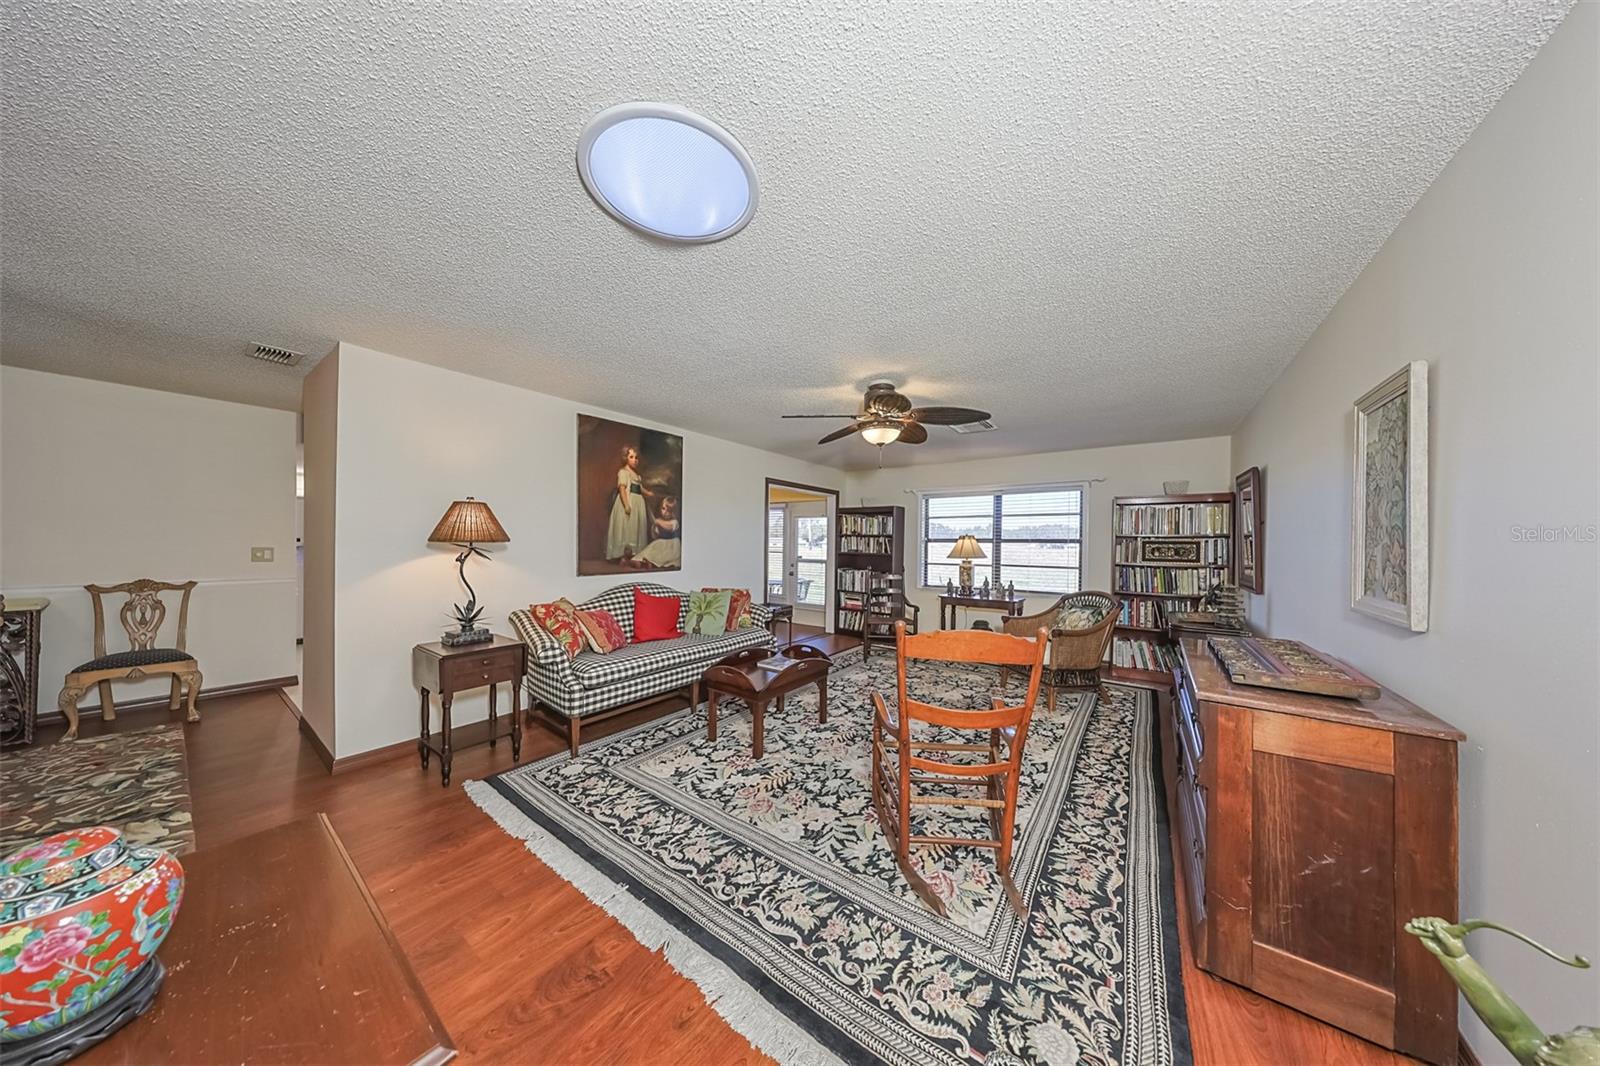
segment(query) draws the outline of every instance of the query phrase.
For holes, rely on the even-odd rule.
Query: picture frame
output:
[[[1148,564],[1153,563],[1170,563],[1197,564],[1201,562],[1201,542],[1197,539],[1161,539],[1140,541],[1140,562]]]
[[[1427,362],[1412,361],[1354,402],[1352,448],[1351,581],[1350,607],[1358,612],[1414,632],[1426,632],[1429,622],[1428,405]]]
[[[1235,477],[1237,527],[1236,525],[1238,583],[1240,587],[1258,594],[1264,593],[1265,581],[1264,557],[1265,539],[1265,513],[1263,476],[1259,467],[1252,466]]]
[[[625,574],[645,577],[648,573],[676,571],[682,569],[683,475],[683,438],[674,434],[580,413],[577,417],[577,575]],[[628,500],[620,499],[625,486]]]

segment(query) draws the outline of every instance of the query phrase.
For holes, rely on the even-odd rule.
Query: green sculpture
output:
[[[1582,955],[1567,959],[1515,930],[1481,918],[1452,924],[1439,917],[1412,918],[1405,927],[1440,961],[1461,990],[1476,1013],[1522,1066],[1600,1066],[1600,1028],[1584,1026],[1547,1037],[1465,949],[1465,936],[1475,929],[1488,928],[1507,933],[1566,965],[1586,969],[1591,965]]]

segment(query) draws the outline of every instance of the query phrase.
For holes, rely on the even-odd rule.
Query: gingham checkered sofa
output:
[[[678,628],[683,629],[689,594],[658,584],[640,582],[619,585],[577,605],[580,610],[603,609],[615,618],[631,642],[623,648],[604,655],[585,650],[570,660],[557,641],[534,620],[529,610],[517,610],[508,617],[514,631],[529,647],[525,687],[530,697],[530,708],[546,719],[565,719],[570,751],[575,755],[579,747],[581,723],[615,715],[674,691],[685,690],[697,682],[706,668],[725,655],[750,647],[773,647],[775,642],[768,626],[772,613],[760,603],[752,603],[751,612],[757,627],[740,629],[716,637],[690,636],[633,644],[633,594],[635,587],[650,595],[679,598]]]

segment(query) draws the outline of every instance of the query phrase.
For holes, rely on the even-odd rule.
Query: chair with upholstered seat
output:
[[[1105,592],[1085,591],[1063,596],[1043,612],[1006,619],[1003,624],[1006,633],[1030,637],[1040,626],[1050,630],[1050,654],[1046,665],[1047,709],[1054,713],[1058,688],[1099,691],[1101,665],[1112,639],[1120,608],[1118,601]],[[1008,671],[1001,669],[1001,684],[1004,689]]]
[[[1010,873],[1021,759],[1041,681],[1048,634],[1040,629],[1033,639],[976,630],[944,630],[910,636],[903,621],[895,623],[898,685],[895,710],[889,710],[880,694],[873,692],[872,795],[878,821],[893,846],[899,868],[916,894],[941,917],[947,913],[943,902],[911,863],[912,844],[983,847],[996,851],[999,878],[1012,908],[1022,917],[1027,911]],[[1014,706],[994,697],[989,708],[955,709],[926,704],[908,696],[907,663],[916,660],[1003,665],[1028,670],[1030,679],[1024,700]],[[912,807],[980,807],[988,812],[989,838],[915,835],[911,823]],[[915,722],[930,727],[986,731],[984,744],[936,740],[912,733]],[[954,795],[924,791],[930,787],[956,790]],[[979,787],[983,795],[967,796],[960,791]]]
[[[57,705],[70,724],[63,741],[77,738],[79,720],[77,702],[91,686],[98,686],[103,720],[115,720],[112,681],[135,680],[150,676],[170,675],[169,710],[178,710],[187,689],[187,721],[201,720],[196,705],[203,678],[197,661],[185,651],[190,594],[198,582],[172,583],[141,579],[110,586],[86,585],[94,604],[94,657],[67,674]],[[122,593],[128,595],[118,615],[130,641],[129,651],[107,653],[103,596]],[[182,592],[174,647],[156,647],[156,640],[168,611],[160,596],[164,592]]]

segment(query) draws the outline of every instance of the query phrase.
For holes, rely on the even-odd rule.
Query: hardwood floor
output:
[[[436,772],[423,773],[414,758],[401,758],[331,778],[298,730],[290,704],[275,691],[218,698],[203,705],[204,721],[186,726],[197,844],[203,850],[320,810],[329,814],[465,1061],[634,1064],[768,1062],[706,1005],[699,990],[480,813],[458,786],[441,789]],[[1197,1064],[1396,1063],[1408,1061],[1194,969],[1185,945],[1184,981]],[[483,777],[513,766],[508,743],[457,748],[455,782]],[[554,733],[535,723],[525,733],[524,758],[537,758],[563,747]],[[123,714],[109,729],[120,732],[181,718],[156,709]],[[628,727],[660,711],[648,708],[594,726],[595,737]],[[83,736],[107,731],[106,723],[85,715]],[[61,729],[45,727],[39,743],[52,743]],[[395,709],[409,723],[414,708]]]

